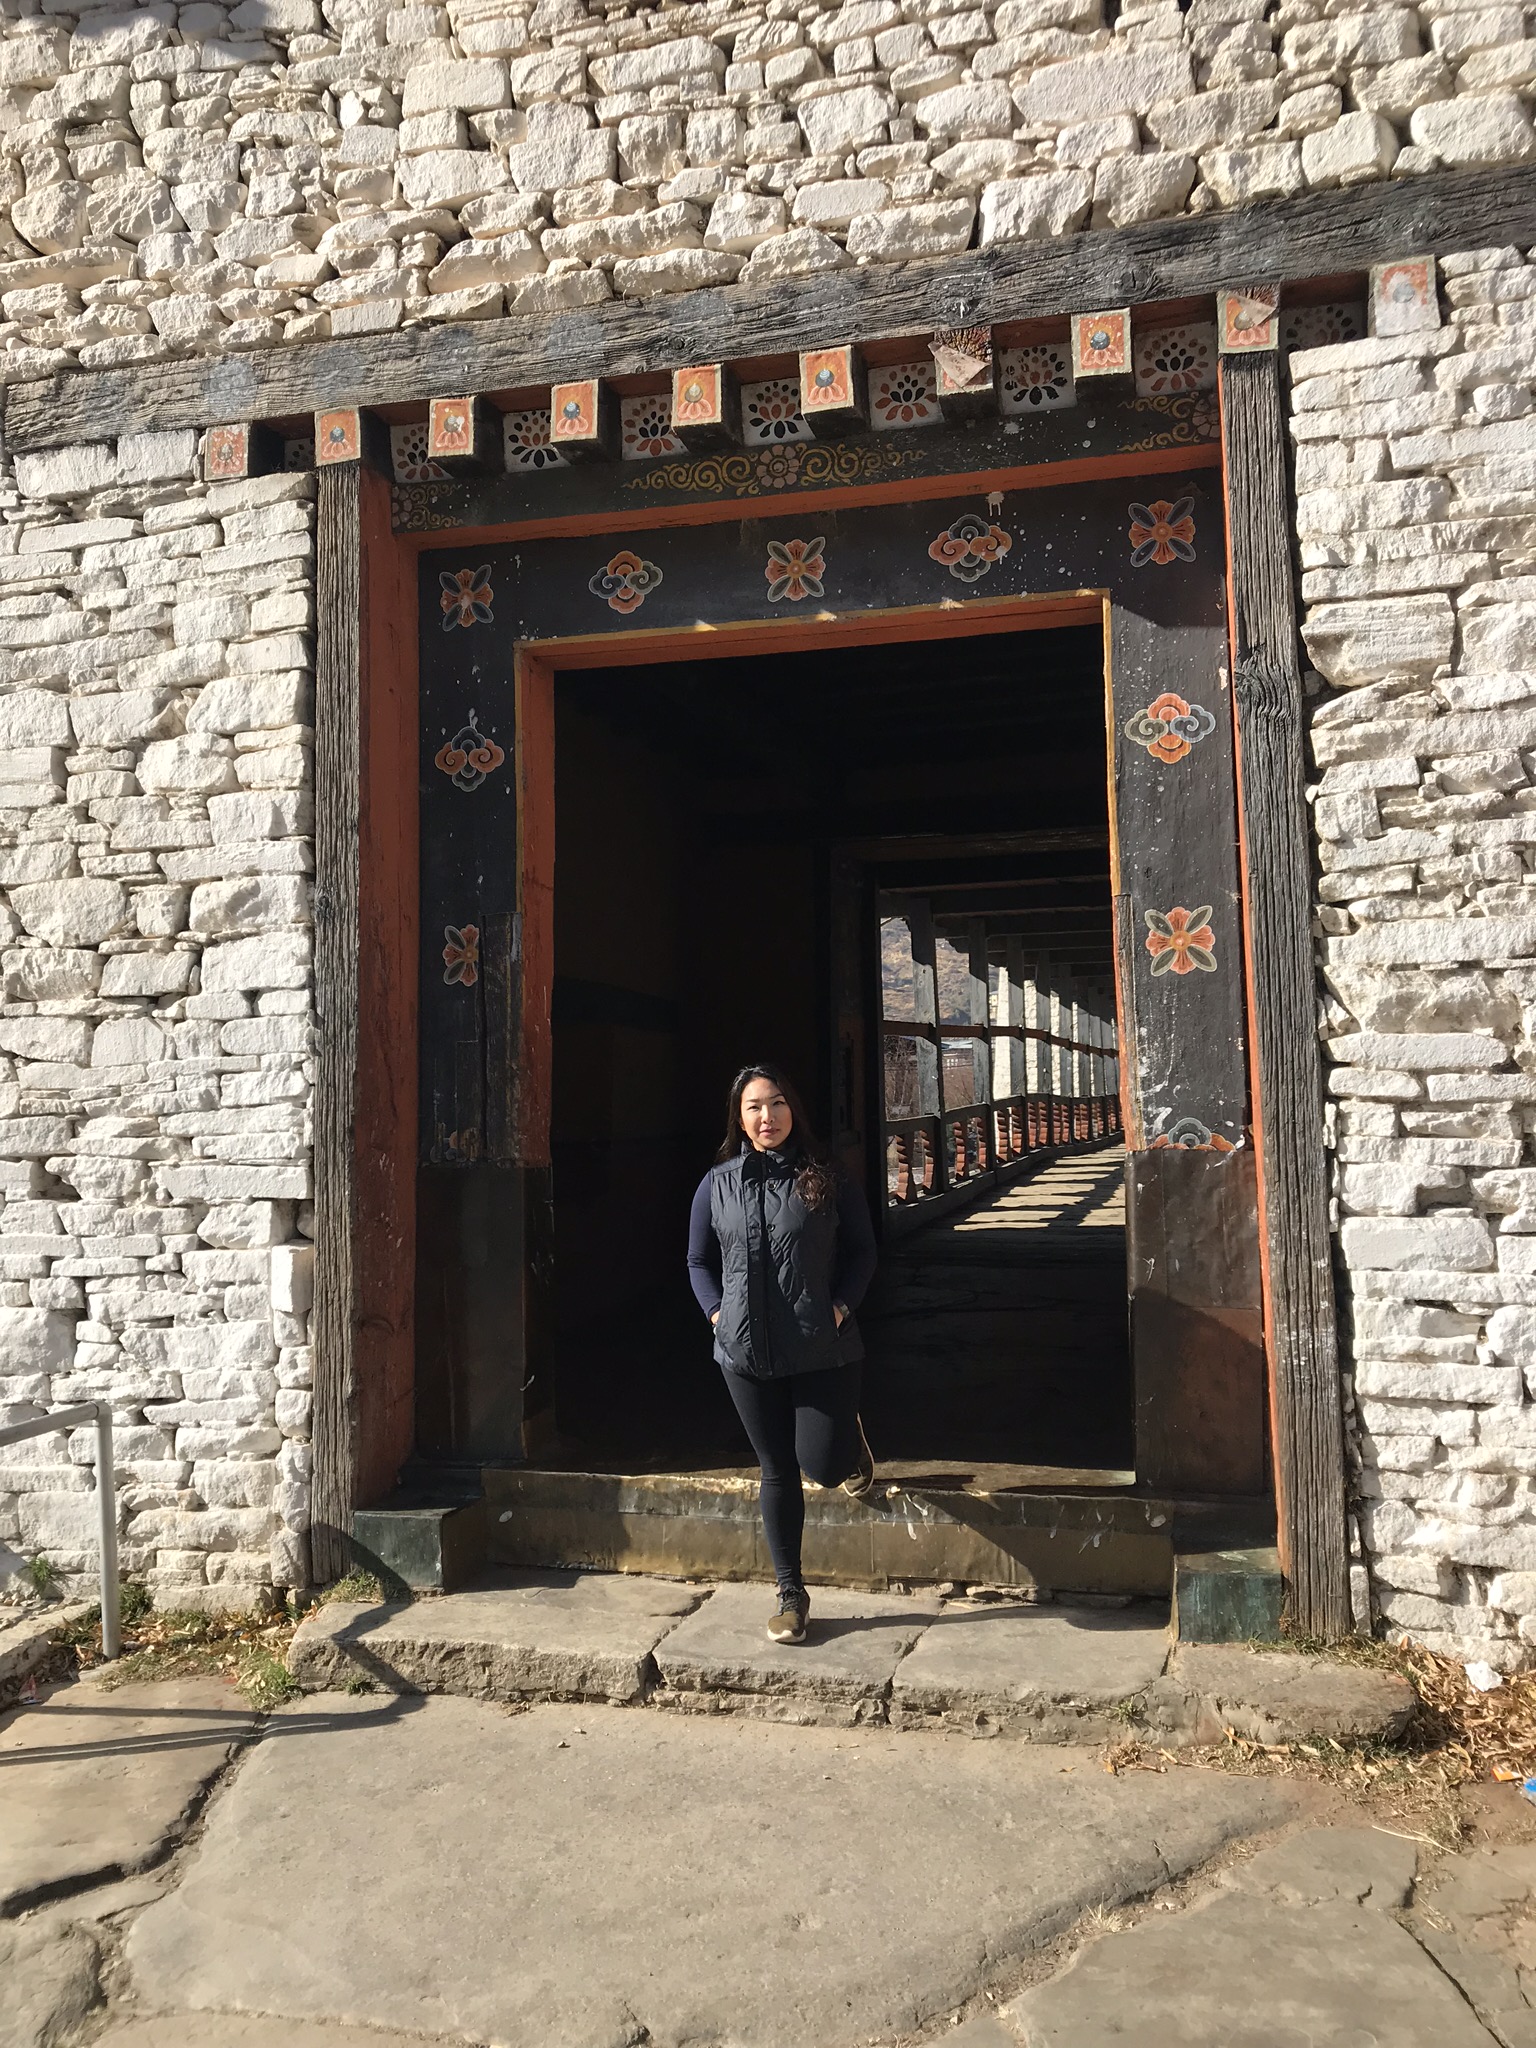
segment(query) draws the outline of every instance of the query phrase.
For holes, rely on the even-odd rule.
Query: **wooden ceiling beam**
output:
[[[116,437],[127,432],[279,418],[345,406],[423,403],[445,392],[472,394],[606,376],[642,375],[702,361],[735,359],[1080,312],[1097,307],[1133,307],[1211,293],[1246,279],[1285,283],[1415,255],[1536,242],[1536,165],[1439,174],[1316,192],[1247,208],[977,251],[935,263],[858,267],[756,289],[726,288],[637,301],[619,300],[566,313],[419,328],[176,362],[61,374],[6,389],[4,439],[12,454]]]

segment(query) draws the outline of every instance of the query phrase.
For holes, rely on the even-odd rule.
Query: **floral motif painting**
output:
[[[772,378],[742,387],[742,419],[744,438],[748,445],[810,442],[814,437],[800,410],[798,380],[789,378]]]
[[[589,579],[588,588],[592,594],[603,599],[613,611],[627,615],[639,609],[648,597],[663,581],[663,573],[659,567],[628,550],[620,550],[606,565]]]
[[[507,412],[503,419],[507,469],[543,469],[569,467],[566,457],[551,444],[549,414],[541,410]]]
[[[492,603],[494,594],[490,581],[491,569],[488,563],[477,568],[440,573],[440,599],[444,631],[493,623]]]
[[[976,514],[963,514],[931,542],[927,551],[931,559],[946,565],[955,579],[973,583],[987,575],[1012,547],[1012,536],[1007,530]]]
[[[769,602],[789,601],[796,604],[808,597],[824,596],[825,538],[818,536],[810,540],[768,541],[768,560],[765,568]]]
[[[1000,360],[999,391],[1000,410],[1008,416],[1059,409],[1077,404],[1068,349],[1061,344],[1039,344],[1001,352]]]
[[[1229,1153],[1238,1149],[1231,1141],[1213,1132],[1210,1128],[1194,1117],[1184,1117],[1175,1122],[1169,1129],[1152,1139],[1148,1149],[1181,1149],[1189,1151],[1209,1151]]]
[[[1366,333],[1366,317],[1363,303],[1330,302],[1325,304],[1283,309],[1281,345],[1286,351],[1337,344],[1362,338]]]
[[[1161,695],[1127,722],[1124,728],[1125,736],[1144,748],[1156,760],[1171,765],[1186,757],[1195,745],[1214,730],[1215,718],[1207,709],[1190,703],[1173,692]]]
[[[868,376],[870,423],[878,429],[891,430],[941,424],[943,418],[938,404],[936,374],[933,361],[909,363],[871,370]]]
[[[800,357],[800,404],[802,412],[840,412],[853,405],[854,353],[851,347],[845,346],[805,351]]]
[[[224,424],[209,427],[206,440],[206,474],[209,481],[240,479],[245,477],[248,459],[249,426],[244,424]]]
[[[672,417],[691,425],[718,425],[722,413],[719,365],[699,365],[673,373]]]
[[[1192,910],[1177,906],[1166,912],[1147,910],[1144,915],[1148,930],[1145,949],[1152,955],[1151,972],[1155,977],[1171,973],[1182,976],[1194,971],[1215,972],[1217,967],[1214,945],[1214,934],[1209,922],[1212,906],[1204,905]]]
[[[1142,567],[1150,563],[1164,567],[1178,560],[1189,562],[1196,560],[1193,497],[1185,497],[1173,502],[1159,500],[1144,504],[1134,502],[1129,505],[1131,554],[1132,567]]]
[[[444,929],[444,943],[442,950],[444,984],[470,986],[479,979],[479,930],[474,924],[456,928],[448,924]]]
[[[427,450],[427,422],[393,424],[390,429],[392,468],[396,480],[402,482],[425,482],[446,481],[449,473],[429,457]]]
[[[1135,336],[1135,389],[1139,396],[1165,396],[1216,388],[1218,355],[1214,323],[1171,326]]]
[[[561,439],[587,441],[595,434],[599,403],[599,383],[595,378],[553,386],[551,392],[551,437],[557,444]]]
[[[357,408],[342,408],[319,413],[316,417],[315,453],[317,462],[322,464],[360,459],[361,449],[361,426]]]
[[[1130,316],[1126,309],[1093,314],[1073,315],[1071,319],[1072,359],[1075,376],[1121,375],[1130,368]]]
[[[621,439],[621,456],[627,460],[649,460],[685,452],[684,442],[672,431],[669,403],[665,395],[624,398],[620,403]]]
[[[475,711],[471,709],[467,722],[434,756],[434,766],[450,778],[456,788],[466,792],[475,789],[504,763],[505,754],[497,743],[477,728]]]

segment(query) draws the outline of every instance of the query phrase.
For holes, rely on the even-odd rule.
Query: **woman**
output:
[[[714,1355],[761,1466],[761,1510],[778,1586],[778,1603],[767,1628],[771,1640],[791,1644],[804,1641],[810,1605],[802,1577],[801,1546],[804,1518],[802,1471],[824,1488],[840,1484],[855,1498],[869,1493],[876,1473],[858,1413],[863,1349],[853,1317],[875,1270],[876,1252],[868,1206],[857,1186],[841,1176],[812,1133],[796,1091],[776,1067],[743,1067],[730,1085],[725,1143],[691,1203],[688,1261],[692,1287],[715,1332]]]

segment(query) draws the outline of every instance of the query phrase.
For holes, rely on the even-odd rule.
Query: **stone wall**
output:
[[[0,508],[0,1423],[107,1396],[115,1411],[124,1564],[175,1606],[237,1605],[307,1579],[310,1243],[310,648],[314,481],[308,474],[204,486],[195,433],[167,432],[17,459]],[[63,1574],[95,1571],[94,1431],[0,1450],[0,1580],[17,1552],[44,1551]]]
[[[1352,1353],[1359,1522],[1378,1616],[1440,1650],[1513,1668],[1536,1657],[1536,1181],[1528,1139],[1536,1124],[1536,353],[1536,266],[1514,248],[1447,257],[1441,266],[1443,326],[1292,355],[1292,422],[1308,648],[1320,674],[1313,720],[1324,1030],[1331,1067],[1334,1190]]]
[[[744,282],[1070,233],[1435,168],[1523,161],[1535,155],[1536,39],[1524,4],[1340,5],[1330,0],[1036,0],[695,1],[657,8],[576,0],[483,0],[391,7],[388,0],[160,0],[82,11],[47,0],[0,0],[0,193],[11,223],[0,235],[0,379],[286,342]]]

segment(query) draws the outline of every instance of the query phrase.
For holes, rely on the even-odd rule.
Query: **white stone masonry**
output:
[[[76,1401],[108,1397],[115,1413],[123,1563],[170,1605],[242,1605],[308,1579],[311,999],[310,993],[312,476],[283,474],[240,485],[203,485],[195,434],[169,431],[19,459],[0,497],[0,1398],[0,1423]],[[93,1430],[0,1451],[0,1571],[41,1550],[64,1575],[94,1571]]]
[[[657,7],[603,0],[462,0],[395,7],[387,0],[142,0],[133,8],[0,1],[0,380],[390,329],[427,321],[479,319],[951,253],[1438,169],[1520,162],[1536,157],[1536,8],[1522,4],[1310,0],[1125,0],[1106,26],[1102,0],[681,0]]]
[[[1513,1669],[1536,1662],[1536,1001],[1536,264],[1515,248],[1448,257],[1440,268],[1445,324],[1417,333],[1316,349],[1290,357],[1306,644],[1319,675],[1312,719],[1323,1002],[1333,1137],[1332,1186],[1343,1270],[1360,1537],[1378,1618],[1441,1651]]]

